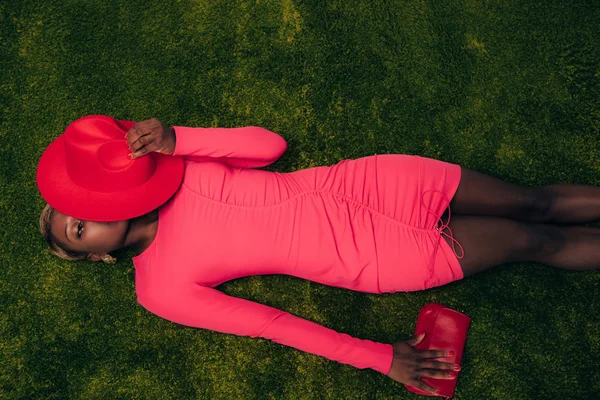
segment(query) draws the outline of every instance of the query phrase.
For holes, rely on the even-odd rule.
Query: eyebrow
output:
[[[69,239],[67,234],[68,222],[65,227],[65,237],[66,237],[68,241],[72,243],[70,239]]]

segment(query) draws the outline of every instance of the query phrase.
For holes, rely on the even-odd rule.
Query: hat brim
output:
[[[36,173],[36,179],[39,191],[46,202],[63,214],[84,220],[106,222],[131,219],[148,213],[167,202],[179,188],[182,182],[185,168],[183,157],[151,152],[140,157],[153,157],[156,166],[155,171],[151,178],[141,185],[116,193],[97,192],[82,187],[74,183],[68,175],[66,163],[64,140],[64,135],[61,135],[46,148],[39,161]]]

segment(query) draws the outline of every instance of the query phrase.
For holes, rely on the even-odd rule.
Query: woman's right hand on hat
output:
[[[437,389],[421,380],[420,378],[426,377],[440,379],[456,379],[457,372],[454,372],[455,363],[442,362],[434,359],[450,356],[449,351],[445,350],[420,350],[413,348],[423,340],[425,334],[418,336],[414,336],[409,340],[393,343],[393,360],[391,368],[387,376],[400,383],[416,387],[435,396]],[[449,375],[451,372],[454,376]]]
[[[173,154],[175,147],[176,139],[174,129],[165,125],[156,118],[152,118],[136,123],[127,133],[125,138],[131,151],[131,159],[137,158],[151,152],[156,152],[169,155]]]

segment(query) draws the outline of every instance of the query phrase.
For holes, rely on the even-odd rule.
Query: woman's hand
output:
[[[172,155],[174,151],[176,142],[174,128],[166,126],[154,117],[147,120],[136,123],[127,133],[125,137],[131,152],[131,160],[153,151],[164,154]]]
[[[415,336],[409,340],[397,342],[393,344],[394,354],[391,368],[387,375],[394,380],[401,383],[416,387],[434,395],[436,395],[436,389],[419,379],[425,377],[440,379],[456,379],[456,372],[454,372],[455,363],[442,362],[432,359],[450,356],[449,352],[445,350],[420,350],[412,348],[423,340],[425,333],[420,336]],[[451,372],[454,376],[449,375]]]

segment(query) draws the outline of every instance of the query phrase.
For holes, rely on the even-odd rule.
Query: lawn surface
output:
[[[530,1],[505,0],[489,1],[224,1],[209,0],[145,1],[1,1],[0,5],[0,235],[0,397],[8,399],[422,399],[384,375],[369,369],[362,370],[259,338],[240,337],[175,324],[146,311],[136,301],[132,260],[121,257],[117,265],[64,261],[49,253],[37,226],[44,203],[35,184],[35,168],[44,148],[74,120],[92,113],[139,121],[155,117],[169,125],[228,127],[259,125],[281,134],[288,142],[287,152],[267,170],[286,172],[374,154],[407,153],[449,161],[525,187],[572,182],[600,186],[600,4],[596,0]],[[387,343],[410,338],[421,306],[437,301],[472,317],[455,399],[593,399],[600,394],[600,272],[565,271],[530,262],[501,266],[452,284],[420,292],[371,295],[327,286],[285,275],[254,276],[230,281],[218,287],[226,293],[267,304],[356,337]]]

